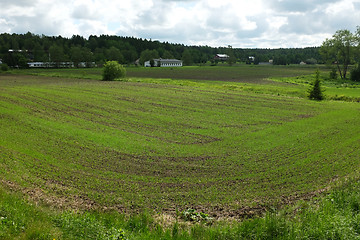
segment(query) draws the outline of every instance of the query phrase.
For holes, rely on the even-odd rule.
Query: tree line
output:
[[[177,44],[139,38],[108,35],[104,35],[96,36],[92,35],[87,38],[78,35],[74,35],[70,38],[66,38],[61,36],[53,36],[37,35],[29,32],[25,34],[10,34],[6,33],[0,34],[0,59],[5,63],[12,67],[26,67],[28,61],[37,62],[61,62],[72,61],[76,67],[82,62],[88,63],[95,62],[98,64],[103,64],[107,61],[116,61],[122,64],[130,65],[138,62],[141,66],[146,61],[156,58],[173,59],[182,59],[185,65],[196,65],[208,63],[217,64],[213,57],[217,54],[222,53],[230,56],[229,61],[230,65],[236,62],[244,62],[256,64],[273,60],[275,64],[299,64],[301,61],[309,63],[314,63],[323,62],[319,52],[319,47],[280,49],[250,49],[232,48],[231,46],[223,47],[197,46],[187,46],[183,44]],[[252,57],[253,61],[249,60],[250,55]]]

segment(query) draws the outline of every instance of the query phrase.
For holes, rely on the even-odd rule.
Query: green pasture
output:
[[[331,100],[351,101],[360,102],[360,84],[352,81],[339,79],[335,80],[329,80],[330,69],[323,65],[307,65],[303,66],[299,65],[280,66],[266,65],[248,65],[242,64],[234,66],[197,66],[177,68],[155,68],[133,67],[127,67],[127,77],[126,81],[181,85],[196,86],[204,84],[210,87],[227,90],[235,90],[264,94],[268,94],[280,96],[287,96],[303,98],[307,98],[307,90],[315,78],[314,74],[317,68],[320,70],[323,88],[326,99]],[[101,68],[89,68],[87,69],[39,69],[13,70],[12,73],[19,74],[25,74],[39,76],[101,80],[101,76],[102,72]]]
[[[51,71],[40,70],[42,75],[62,72],[67,78],[57,78],[37,76],[1,75],[0,101],[1,115],[1,175],[6,179],[28,188],[39,188],[50,196],[66,196],[70,199],[84,198],[95,206],[110,206],[126,211],[133,209],[149,209],[173,212],[178,208],[197,207],[219,215],[233,213],[245,207],[266,204],[281,204],[284,198],[297,198],[326,187],[332,180],[353,174],[359,163],[359,107],[358,103],[332,102],[314,102],[298,96],[291,96],[287,91],[307,91],[304,85],[259,79],[254,84],[241,82],[200,81],[161,79],[145,79],[129,77],[128,81],[105,82],[92,79],[71,78],[65,74],[75,74],[85,70],[63,70]],[[307,67],[299,71],[310,71]]]

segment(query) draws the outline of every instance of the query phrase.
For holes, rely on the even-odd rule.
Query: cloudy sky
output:
[[[60,1],[38,0],[0,0],[0,33],[25,33],[29,31],[36,34],[40,34],[70,37],[75,34],[84,36],[105,34],[136,37],[189,45],[207,45],[215,47],[231,45],[238,48],[270,48],[319,46],[327,38],[334,34],[337,29],[350,29],[353,33],[360,22],[360,0],[123,0],[119,1],[109,0],[64,0]]]

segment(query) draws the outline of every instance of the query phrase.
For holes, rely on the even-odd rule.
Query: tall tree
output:
[[[330,39],[326,39],[323,43],[320,49],[320,52],[324,59],[328,64],[336,63],[341,79],[345,79],[347,75],[349,65],[354,61],[354,56],[356,49],[359,45],[359,40],[354,33],[353,35],[349,30],[338,30]]]

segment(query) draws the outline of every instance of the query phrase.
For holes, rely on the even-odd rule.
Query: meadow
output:
[[[178,213],[190,208],[206,213],[216,220],[242,219],[260,215],[267,210],[295,204],[300,200],[312,199],[345,179],[358,177],[360,146],[360,130],[358,122],[360,115],[360,104],[355,101],[360,95],[358,85],[346,82],[324,80],[324,87],[330,96],[344,96],[350,101],[311,101],[306,98],[306,91],[315,71],[312,67],[295,67],[243,66],[239,67],[191,67],[179,69],[160,69],[128,68],[128,78],[122,81],[102,82],[100,69],[19,70],[0,76],[0,179],[4,188],[20,192],[32,202],[45,204],[62,209],[103,212],[112,211],[134,216],[145,211],[151,216],[167,216],[173,220]],[[327,70],[323,69],[322,77],[326,78]]]

